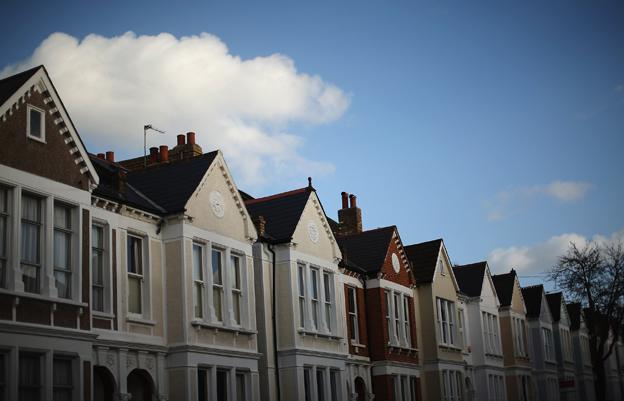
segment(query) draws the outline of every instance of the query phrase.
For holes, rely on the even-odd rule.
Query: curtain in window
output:
[[[246,400],[245,387],[245,378],[244,374],[240,373],[236,373],[236,395],[237,401],[244,401]]]
[[[37,355],[22,354],[19,358],[19,401],[40,401],[41,385],[41,370],[40,357]]]
[[[94,225],[92,228],[92,256],[91,254],[92,278],[93,308],[93,310],[104,312],[104,265],[103,267],[104,259],[103,250],[104,246],[103,241],[103,227]]]
[[[30,128],[30,135],[39,138],[43,137],[42,136],[42,126],[41,122],[42,118],[42,113],[36,110],[32,109],[30,111],[30,122],[29,120]]]
[[[53,364],[53,401],[72,401],[72,371],[71,367],[72,361],[69,359],[56,359],[55,357]]]
[[[128,298],[128,309],[130,313],[142,314],[141,301],[141,280],[139,277],[129,276],[128,279],[128,285],[129,291]]]
[[[22,206],[21,215],[22,219],[21,230],[21,256],[24,287],[26,292],[39,293],[39,277],[40,251],[40,200],[29,196],[22,196]]]

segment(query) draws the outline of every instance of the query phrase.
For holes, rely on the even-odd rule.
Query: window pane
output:
[[[26,292],[37,293],[39,292],[39,274],[40,272],[37,266],[26,265],[22,265],[22,278],[24,286],[24,289]]]
[[[27,222],[22,222],[21,229],[21,259],[24,263],[39,264],[40,260],[40,225]]]
[[[59,205],[55,205],[54,210],[54,226],[60,228],[71,229],[71,212],[69,208]]]
[[[22,198],[22,218],[34,222],[40,222],[40,199],[31,196],[25,195]]]
[[[30,135],[39,138],[41,138],[41,128],[42,126],[41,122],[42,118],[42,114],[38,111],[33,109],[30,109]]]
[[[237,401],[245,401],[246,399],[245,386],[245,376],[241,373],[237,373],[236,376],[236,395]]]
[[[140,278],[136,277],[129,276],[128,279],[129,292],[128,297],[128,308],[129,312],[138,314],[142,314],[141,301],[141,282]]]
[[[240,257],[231,255],[231,263],[233,271],[232,280],[232,288],[239,289],[241,289],[241,282],[240,261]]]
[[[217,399],[220,401],[228,401],[227,382],[227,372],[218,370],[217,373]]]
[[[311,393],[311,369],[307,368],[305,369],[304,370],[304,385],[305,401],[310,401],[312,400]]]
[[[127,266],[128,272],[138,274],[140,275],[143,274],[142,265],[142,239],[137,237],[131,236],[129,235],[127,240],[128,250],[128,257]]]
[[[102,288],[97,287],[93,287],[93,310],[103,312],[104,310],[104,293]]]
[[[325,395],[324,390],[325,392],[324,377],[324,371],[317,368],[316,372],[317,388],[317,397],[318,401],[324,401],[325,399]]]
[[[218,321],[222,321],[222,294],[220,289],[215,289],[213,292],[213,303],[215,312],[215,316]]]
[[[193,291],[194,307],[194,316],[198,318],[204,317],[203,316],[203,304],[202,306],[203,296],[202,287],[200,283],[194,283]]]
[[[32,400],[39,401],[41,394],[41,364],[39,355],[29,354],[24,354],[20,353],[19,358],[19,401],[28,401]]]
[[[325,300],[329,302],[330,300],[331,302],[331,285],[332,287],[331,279],[330,275],[328,273],[324,273],[323,275],[324,285],[324,290]]]
[[[55,358],[53,364],[53,380],[54,386],[61,385],[71,385],[72,383],[71,364],[72,360],[68,359]]]
[[[71,266],[70,262],[71,258],[71,235],[68,233],[60,231],[54,231],[54,264],[55,268],[59,268],[69,270]]]
[[[54,273],[57,291],[58,293],[58,297],[65,298],[71,298],[71,274],[63,271],[55,271]]]
[[[203,281],[202,260],[202,246],[195,244],[193,244],[193,276],[194,280]]]
[[[318,270],[314,269],[311,269],[311,286],[310,290],[311,296],[314,299],[318,299]]]
[[[305,266],[300,264],[298,266],[298,275],[299,291],[299,295],[304,297],[305,293]]]
[[[349,304],[349,311],[351,312],[355,312],[356,310],[356,290],[353,288],[348,288],[349,298],[348,300]]]
[[[240,315],[241,315],[240,311],[241,305],[240,306],[241,301],[241,297],[239,293],[233,293],[233,297],[232,298],[233,302],[233,306],[234,318],[235,323],[240,324]]]
[[[205,369],[198,369],[198,401],[208,401],[208,399],[207,392],[208,394],[207,377],[208,371]]]
[[[221,251],[216,250],[212,249],[212,264],[213,280],[213,284],[223,285],[222,276],[222,255]]]

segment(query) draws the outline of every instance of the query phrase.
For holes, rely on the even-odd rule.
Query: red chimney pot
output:
[[[185,136],[184,134],[180,134],[178,135],[177,136],[177,145],[184,145],[185,143]]]
[[[191,145],[194,145],[195,143],[195,132],[187,132],[187,143]]]
[[[150,162],[153,163],[158,163],[158,153],[159,151],[157,147],[150,147]]]
[[[99,153],[98,152],[97,157],[100,159],[104,160],[105,158],[105,154],[103,153]]]
[[[348,208],[348,195],[345,191],[341,192],[342,204],[342,209],[344,209]]]
[[[166,145],[160,145],[160,150],[161,162],[168,162],[169,158],[168,150],[168,146]]]
[[[110,162],[114,162],[115,161],[114,152],[112,151],[107,151],[106,154],[106,160]]]
[[[352,194],[350,196],[349,194],[350,203],[350,207],[353,208],[357,207],[357,199],[356,195]]]

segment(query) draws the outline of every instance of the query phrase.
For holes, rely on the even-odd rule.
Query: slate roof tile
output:
[[[438,257],[442,244],[442,238],[430,241],[411,245],[405,247],[406,254],[414,270],[414,274],[417,284],[426,283],[432,283],[437,264]]]

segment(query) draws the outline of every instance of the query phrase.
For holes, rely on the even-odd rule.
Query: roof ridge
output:
[[[309,187],[305,187],[297,189],[288,191],[267,196],[259,198],[251,199],[244,202],[247,205],[249,205],[268,201],[276,199],[305,192],[305,191],[309,191]]]
[[[165,209],[159,205],[146,195],[129,183],[125,184],[129,187],[148,202],[149,203],[162,212],[166,212],[166,209]]]
[[[343,235],[339,235],[340,238],[344,238],[357,236],[360,235],[374,232],[382,230],[392,229],[396,229],[396,225],[391,225],[383,227],[379,227],[372,229],[364,230],[358,233],[347,234]]]

